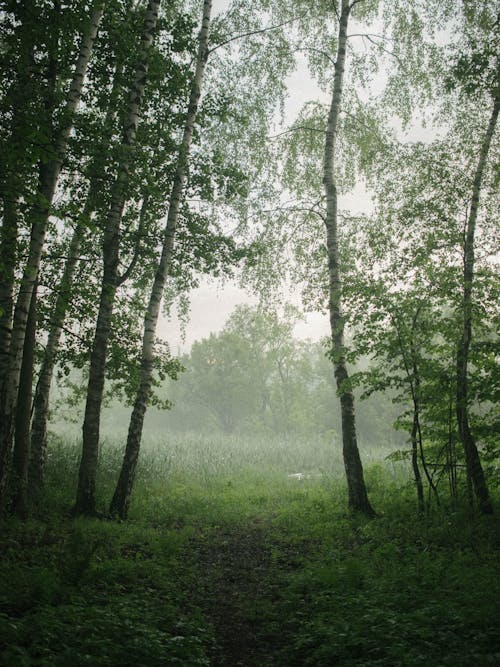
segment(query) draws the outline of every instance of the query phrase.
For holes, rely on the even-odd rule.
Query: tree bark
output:
[[[98,316],[90,360],[89,376],[83,428],[83,440],[76,500],[73,511],[76,515],[96,515],[96,480],[99,445],[100,417],[104,386],[107,351],[116,292],[119,282],[118,270],[120,243],[120,227],[126,199],[126,192],[136,139],[141,106],[147,79],[149,53],[158,17],[160,0],[149,0],[145,20],[141,42],[140,60],[136,69],[124,126],[124,137],[122,143],[122,157],[113,189],[111,203],[104,232],[103,245],[103,274]]]
[[[0,151],[0,188],[3,207],[2,226],[0,234],[0,383],[8,367],[14,302],[15,269],[17,261],[18,221],[19,214],[18,207],[19,199],[23,190],[23,184],[26,167],[29,162],[27,141],[31,128],[29,127],[30,113],[29,107],[33,91],[32,82],[35,78],[34,46],[35,40],[32,1],[26,0],[25,4],[17,9],[17,17],[20,21],[19,32],[19,48],[15,80],[7,92],[3,101],[5,106],[11,110],[12,117],[10,134]]]
[[[208,40],[212,0],[204,0],[201,31],[200,29],[196,69],[191,89],[185,126],[172,187],[161,258],[157,269],[144,320],[144,329],[142,349],[140,385],[136,396],[129,426],[126,448],[118,482],[110,506],[110,514],[123,518],[127,517],[139,454],[144,420],[150,395],[154,360],[154,345],[156,328],[165,284],[167,278],[176,232],[179,210],[185,182],[187,165],[208,54]]]
[[[72,293],[74,276],[78,262],[81,243],[91,215],[96,209],[102,175],[98,165],[94,164],[91,168],[89,189],[83,210],[78,217],[68,251],[68,258],[65,265],[58,294],[51,319],[49,334],[43,357],[36,387],[33,407],[34,411],[31,434],[31,454],[29,480],[31,489],[35,490],[43,485],[45,459],[47,443],[47,427],[51,387],[56,357],[59,348],[63,327]],[[109,105],[103,125],[101,154],[105,154],[110,144],[113,130],[113,120],[116,114],[116,103],[119,95],[122,68],[119,64],[115,71],[113,83],[109,99]]]
[[[425,502],[422,478],[418,462],[418,425],[419,427],[417,407],[414,404],[414,409],[411,435],[412,455],[411,457],[415,483],[417,492],[418,512],[423,515],[425,508]]]
[[[68,251],[68,255],[51,321],[49,334],[45,348],[37,382],[33,406],[34,411],[31,434],[31,455],[29,476],[30,480],[30,487],[34,490],[42,486],[47,438],[47,427],[50,393],[56,356],[59,346],[70,297],[73,279],[79,256],[79,251],[85,222],[81,219],[77,222]],[[87,219],[91,213],[87,202],[81,217]]]
[[[28,481],[28,475],[30,452],[30,433],[34,360],[34,353],[36,334],[36,299],[37,285],[35,284],[28,315],[27,326],[23,352],[15,426],[15,435],[13,455],[14,489],[13,497],[14,511],[17,516],[23,520],[28,518],[29,512]]]
[[[492,138],[494,134],[500,108],[500,80],[497,79],[497,85],[494,94],[494,103],[487,130],[481,146],[480,154],[474,177],[470,212],[468,216],[464,248],[463,288],[462,305],[462,332],[457,351],[457,364],[456,368],[457,386],[456,410],[459,435],[463,445],[464,449],[468,478],[472,481],[480,512],[484,514],[493,514],[493,509],[488,488],[475,440],[470,428],[468,410],[468,366],[469,352],[472,333],[472,316],[473,304],[472,293],[474,278],[474,263],[475,259],[474,240],[482,181]]]
[[[335,147],[338,125],[339,112],[342,96],[347,40],[347,27],[351,7],[348,0],[342,0],[341,17],[340,15],[337,55],[335,66],[334,86],[326,131],[324,158],[324,183],[327,206],[325,223],[326,227],[329,277],[329,307],[334,369],[338,392],[340,398],[344,463],[347,479],[349,508],[371,517],[375,514],[369,501],[364,480],[362,465],[357,444],[353,393],[350,387],[344,352],[344,319],[341,311],[342,301],[342,283],[338,241],[337,191],[335,176]]]
[[[15,269],[17,258],[18,218],[18,202],[16,193],[19,192],[14,179],[11,175],[7,181],[3,198],[3,213],[0,244],[0,378],[8,368],[10,344],[12,329],[12,320],[14,304],[14,293]]]
[[[6,371],[0,381],[0,511],[4,507],[7,493],[8,473],[9,462],[14,426],[14,422],[27,320],[34,286],[37,279],[49,215],[56,187],[73,123],[73,118],[82,94],[83,84],[93,45],[103,13],[103,2],[98,2],[91,13],[89,25],[83,36],[63,115],[62,123],[53,143],[53,158],[47,162],[40,164],[37,201],[31,213],[32,221],[28,257],[24,270],[14,312],[12,332],[9,349],[9,358]]]

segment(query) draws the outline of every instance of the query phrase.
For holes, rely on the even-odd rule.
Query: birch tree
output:
[[[355,425],[350,380],[347,375],[346,360],[353,357],[344,342],[344,325],[353,319],[349,303],[343,303],[350,270],[358,261],[357,248],[348,241],[351,229],[349,212],[338,211],[338,193],[344,194],[354,184],[358,175],[376,173],[377,160],[390,142],[390,133],[380,128],[380,120],[398,117],[405,128],[411,122],[414,109],[436,101],[442,102],[443,80],[446,67],[445,50],[438,45],[436,37],[440,29],[451,25],[456,17],[456,9],[451,2],[435,3],[416,3],[404,0],[388,3],[360,1],[324,4],[301,19],[291,44],[308,55],[310,69],[322,88],[330,93],[329,75],[333,74],[333,91],[327,116],[323,103],[313,101],[305,106],[296,121],[278,139],[277,155],[283,156],[283,182],[293,199],[278,206],[269,204],[269,224],[264,232],[271,241],[293,249],[293,269],[284,265],[290,280],[303,286],[302,297],[306,307],[322,308],[328,301],[332,338],[332,356],[340,399],[343,406],[344,448],[350,505],[372,514],[363,493],[362,473],[354,437]],[[382,62],[388,66],[377,100],[366,101],[367,91]],[[318,178],[319,148],[323,142],[323,183]],[[318,235],[318,226],[321,222],[327,226],[327,244],[323,244]],[[270,254],[267,271],[277,270],[278,262]],[[286,9],[278,0],[272,5],[281,17]],[[346,91],[343,82],[346,65],[348,85]],[[328,263],[328,280],[324,275],[325,259]],[[331,32],[338,20],[338,36]]]
[[[208,184],[199,191],[210,199],[217,215],[244,215],[247,192],[246,185],[250,180],[250,172],[262,158],[254,150],[255,146],[248,135],[249,125],[241,122],[241,113],[249,115],[251,125],[266,127],[277,102],[284,89],[282,85],[272,88],[268,85],[256,86],[260,71],[273,78],[276,66],[282,74],[287,69],[289,61],[272,52],[279,50],[273,38],[281,26],[262,26],[262,20],[250,9],[232,5],[216,26],[215,46],[209,48],[208,37],[210,3],[205,1],[196,68],[186,118],[186,123],[171,191],[161,259],[156,273],[144,323],[144,334],[141,364],[141,380],[135,400],[129,430],[125,455],[119,480],[110,508],[111,513],[126,516],[138,457],[143,421],[151,386],[154,361],[154,338],[160,303],[166,280],[171,275],[175,258],[173,254],[175,239],[179,237],[178,218],[188,166],[190,148],[207,58],[210,52],[212,62],[209,91],[203,108],[198,150],[208,152],[203,162],[213,165],[211,169],[202,168],[202,176]],[[217,263],[224,271],[228,270],[225,247],[227,240],[223,235],[208,241],[199,234],[192,235],[191,248],[186,247],[184,238],[179,252],[204,256],[211,252],[210,246],[214,244],[215,256],[220,255]],[[254,36],[263,37],[266,45],[265,52],[251,68],[240,53],[234,61],[230,55],[232,43],[254,54],[258,49],[250,41]],[[190,159],[189,170],[192,181],[197,168],[196,161]],[[251,81],[250,89],[245,87],[246,77]]]
[[[171,261],[171,255],[174,244],[178,217],[186,177],[186,173],[194,127],[200,98],[208,52],[208,42],[212,1],[204,0],[203,11],[196,65],[188,106],[184,131],[179,151],[178,160],[169,201],[169,208],[164,234],[162,254],[158,265],[145,316],[142,352],[140,385],[136,396],[130,422],[125,452],[119,479],[110,507],[110,514],[126,518],[138,459],[144,419],[150,394],[152,380],[155,336],[161,301]]]
[[[335,145],[340,107],[342,97],[347,38],[347,30],[349,15],[354,4],[346,0],[342,0],[333,90],[326,130],[324,162],[324,183],[326,199],[326,210],[325,223],[327,235],[328,268],[329,280],[329,306],[332,343],[332,354],[341,406],[343,453],[348,489],[348,502],[351,509],[373,517],[374,513],[369,501],[363,476],[363,471],[357,443],[354,407],[354,397],[349,382],[344,349],[344,325],[342,311],[342,283],[338,243],[337,190],[335,178]]]
[[[91,355],[83,431],[82,454],[79,469],[78,487],[74,510],[75,514],[93,515],[96,511],[95,491],[98,453],[100,417],[103,394],[107,351],[116,292],[122,278],[119,274],[120,228],[126,197],[126,190],[130,175],[142,102],[147,80],[149,54],[154,37],[160,4],[159,0],[150,0],[146,9],[139,59],[131,89],[128,109],[124,122],[124,134],[122,144],[122,153],[111,195],[111,201],[105,225],[102,248],[104,265],[97,321]]]
[[[43,473],[47,440],[47,426],[51,387],[56,360],[67,312],[70,302],[74,279],[80,257],[82,242],[88,230],[91,216],[99,204],[99,192],[103,178],[105,160],[104,155],[111,146],[111,138],[114,128],[114,120],[118,110],[118,101],[120,94],[122,66],[117,64],[114,72],[106,116],[103,123],[98,152],[91,161],[88,190],[83,209],[78,215],[67,251],[67,256],[56,300],[50,318],[49,330],[36,385],[33,408],[33,420],[31,430],[31,444],[30,483],[35,487],[41,486],[43,479]]]
[[[14,512],[22,519],[27,519],[29,512],[28,480],[30,453],[30,423],[32,400],[32,384],[35,350],[37,285],[35,284],[28,314],[19,385],[18,401],[16,413],[15,434],[13,453],[13,487],[12,491]]]
[[[468,378],[469,352],[472,335],[474,270],[475,258],[475,235],[484,175],[500,109],[500,59],[496,59],[496,70],[491,91],[492,107],[487,129],[482,140],[472,186],[470,208],[468,212],[464,235],[463,263],[462,332],[457,348],[456,385],[457,389],[456,408],[459,433],[464,449],[468,474],[473,483],[480,511],[485,514],[491,514],[493,510],[477,447],[469,422],[468,409],[469,400]]]
[[[34,17],[42,24],[41,17],[36,16],[31,2],[25,2],[13,16],[5,17],[2,26],[4,35],[3,44],[4,56],[2,64],[2,78],[5,88],[1,97],[5,136],[2,136],[1,178],[0,182],[2,198],[2,218],[0,252],[0,377],[3,377],[8,366],[14,304],[15,272],[17,258],[19,225],[19,200],[25,189],[28,174],[32,161],[27,153],[28,137],[34,125],[33,100],[38,100],[37,71],[35,60],[36,31]],[[14,71],[14,76],[9,81],[8,73]],[[14,24],[18,21],[17,30]],[[8,118],[10,122],[4,122]]]
[[[491,120],[479,99],[458,109],[446,136],[429,144],[395,145],[383,156],[373,178],[378,204],[374,220],[367,219],[351,232],[352,247],[357,249],[357,265],[349,276],[346,299],[356,326],[355,343],[359,353],[372,355],[374,366],[364,379],[369,392],[393,386],[401,406],[413,403],[413,419],[408,419],[405,408],[397,422],[412,432],[417,425],[419,456],[430,489],[440,477],[448,476],[452,503],[464,492],[472,499],[467,483],[460,471],[463,464],[468,468],[465,451],[460,448],[461,438],[454,415],[457,411],[457,332],[463,325],[463,298],[464,234],[470,214],[470,193],[477,175],[476,164],[484,146],[484,133]],[[477,277],[474,283],[474,307],[470,312],[475,337],[469,340],[469,352],[475,361],[468,368],[467,379],[469,390],[466,404],[473,431],[477,429],[480,450],[487,455],[492,435],[491,426],[495,421],[495,379],[490,370],[497,346],[494,333],[496,312],[494,248],[499,244],[494,222],[498,200],[495,185],[494,159],[484,163],[482,204],[476,220],[475,247]],[[499,150],[494,140],[490,149]]]
[[[41,160],[39,166],[37,197],[31,213],[31,230],[27,261],[24,268],[13,317],[12,330],[9,343],[9,361],[0,380],[0,507],[5,505],[10,452],[13,434],[15,413],[27,319],[34,285],[38,274],[49,216],[76,110],[82,94],[84,79],[103,12],[103,3],[97,1],[92,9],[85,32],[82,37],[78,57],[70,84],[61,124],[49,150],[49,157]]]

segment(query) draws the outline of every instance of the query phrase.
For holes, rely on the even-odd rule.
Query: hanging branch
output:
[[[300,15],[287,20],[281,23],[274,25],[233,36],[215,46],[208,49],[208,56],[216,50],[232,42],[246,37],[264,33],[281,28],[282,27],[289,24],[306,16],[306,11]]]
[[[128,280],[136,265],[140,254],[141,246],[144,235],[145,221],[148,209],[149,199],[149,194],[146,194],[143,199],[139,218],[139,222],[135,237],[135,241],[133,255],[129,265],[125,271],[121,275],[117,277],[117,286],[120,286]]]

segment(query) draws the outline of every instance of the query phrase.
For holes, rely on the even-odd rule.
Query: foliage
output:
[[[362,215],[339,208],[339,255],[345,323],[349,330],[346,360],[355,367],[350,382],[365,399],[356,414],[366,472],[366,485],[381,515],[371,521],[344,513],[339,417],[332,368],[323,346],[292,337],[300,312],[290,306],[276,307],[284,283],[301,297],[305,311],[329,308],[323,171],[326,107],[320,95],[330,93],[335,64],[340,2],[235,1],[214,20],[204,89],[194,134],[164,310],[188,313],[189,293],[206,274],[219,279],[239,277],[261,297],[260,307],[237,307],[222,331],[194,344],[181,361],[174,359],[166,342],[157,340],[154,362],[154,410],[147,423],[162,434],[139,461],[137,487],[128,524],[70,520],[65,515],[77,480],[78,444],[51,435],[46,488],[33,498],[34,520],[2,522],[0,578],[0,664],[11,665],[358,665],[494,665],[500,657],[499,637],[494,625],[500,599],[495,569],[498,526],[464,510],[468,489],[457,425],[456,355],[468,287],[472,288],[472,330],[467,381],[470,421],[493,495],[498,495],[498,240],[498,134],[493,138],[482,177],[473,249],[464,246],[478,157],[493,99],[498,100],[498,3],[448,0],[354,0],[348,38],[344,93],[336,128],[335,199],[367,187],[375,200],[374,214]],[[102,270],[101,248],[118,168],[129,151],[116,272],[128,278],[118,288],[106,371],[113,418],[99,442],[98,503],[101,509],[113,489],[121,455],[116,443],[130,417],[115,401],[133,398],[138,388],[144,303],[153,279],[193,74],[199,2],[163,2],[133,151],[122,139],[130,86],[140,54],[145,4],[126,0],[108,1],[85,78],[82,101],[68,128],[67,150],[55,153],[80,40],[93,2],[29,0],[0,3],[0,95],[2,335],[8,346],[10,311],[28,251],[35,211],[46,206],[39,181],[58,156],[62,166],[44,238],[39,282],[38,343],[41,358],[73,239],[77,238],[76,267],[57,360],[59,371],[76,390],[68,403],[74,419],[87,369]],[[303,59],[320,91],[286,127],[274,128],[283,121],[288,77]],[[416,446],[429,486],[440,500],[415,517],[410,462]],[[417,118],[433,124],[431,142],[399,140]],[[464,282],[464,256],[474,249],[474,285]]]
[[[357,377],[368,393],[394,388],[396,401],[404,405],[397,423],[410,434],[415,413],[418,409],[423,448],[427,452],[435,481],[448,479],[455,485],[453,478],[464,462],[455,421],[455,360],[462,294],[463,248],[463,226],[468,213],[472,181],[482,129],[477,122],[477,106],[471,105],[456,112],[455,123],[445,136],[429,144],[396,145],[386,153],[372,178],[378,195],[376,215],[359,226],[351,225],[350,247],[358,252],[356,262],[351,263],[345,293],[350,321],[355,328],[354,344],[357,354],[369,355],[372,360],[371,368]],[[471,352],[469,401],[474,426],[481,451],[490,451],[497,417],[495,379],[492,363],[498,341],[496,333],[495,261],[489,250],[494,246],[496,194],[493,184],[494,170],[492,159],[487,171],[476,236],[476,278],[474,288],[473,329]]]

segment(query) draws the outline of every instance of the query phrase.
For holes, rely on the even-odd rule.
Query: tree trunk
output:
[[[125,452],[119,479],[110,506],[110,513],[126,519],[130,500],[140,448],[144,419],[150,394],[153,370],[155,333],[160,309],[160,305],[169,268],[172,251],[174,244],[179,210],[185,181],[187,165],[206,63],[208,55],[208,40],[212,0],[205,0],[204,4],[195,75],[191,89],[185,126],[172,188],[161,258],[156,273],[144,321],[140,384],[135,400],[130,422]]]
[[[419,368],[417,351],[415,345],[415,336],[419,314],[421,310],[420,305],[416,311],[413,318],[410,341],[410,347],[412,374],[408,376],[412,378],[410,382],[413,405],[412,446],[412,459],[416,449],[420,455],[420,461],[428,484],[429,492],[429,506],[431,491],[434,495],[438,506],[440,505],[440,500],[437,488],[428,467],[424,450],[420,418],[421,410],[421,381]],[[417,492],[420,494],[417,478],[415,477],[417,484]],[[420,485],[422,485],[422,480],[420,477]],[[420,496],[419,494],[419,509],[420,507]],[[421,472],[418,472],[419,477]]]
[[[85,223],[80,218],[75,228],[68,251],[68,258],[66,262],[56,302],[50,324],[50,329],[38,377],[33,406],[34,411],[31,435],[30,486],[34,491],[43,484],[43,474],[47,436],[47,427],[50,392],[56,356],[60,341],[69,302],[72,283],[79,256],[79,251]],[[87,204],[82,214],[82,218],[88,219],[90,212]]]
[[[14,301],[15,268],[17,260],[18,214],[17,188],[14,182],[14,178],[10,177],[7,182],[3,196],[3,213],[0,244],[0,377],[2,377],[8,367],[11,336]]]
[[[76,223],[68,251],[68,258],[65,265],[60,287],[50,324],[50,330],[42,361],[35,392],[33,418],[31,436],[30,487],[35,490],[43,485],[44,467],[47,442],[47,427],[51,387],[56,356],[58,351],[64,323],[70,301],[74,276],[78,262],[81,243],[91,215],[96,208],[102,177],[101,171],[95,163],[91,168],[89,189],[84,207]],[[105,154],[110,144],[113,130],[113,120],[116,114],[116,103],[119,95],[122,67],[118,65],[115,71],[112,89],[110,94],[108,110],[103,125],[101,154]]]
[[[334,86],[326,131],[324,158],[324,182],[327,205],[325,224],[326,224],[329,278],[329,306],[334,368],[338,392],[340,397],[344,462],[347,480],[349,508],[371,517],[375,514],[369,502],[364,480],[362,465],[357,444],[353,393],[350,388],[344,353],[344,321],[341,311],[342,287],[338,243],[337,190],[335,178],[335,146],[338,123],[338,118],[343,88],[343,79],[346,55],[347,29],[350,7],[348,0],[342,0],[342,6],[339,29],[337,56],[335,65]]]
[[[419,422],[418,409],[416,405],[414,405],[414,409],[411,435],[412,455],[411,459],[417,493],[418,509],[419,514],[423,514],[425,509],[425,502],[422,478],[418,462],[419,455],[418,450],[418,438]]]
[[[454,436],[453,400],[456,393],[452,388],[452,383],[451,379],[448,388],[449,393],[448,400],[448,440],[446,448],[446,456],[450,493],[451,498],[455,503],[457,495],[457,465],[455,449]]]
[[[0,148],[0,188],[3,207],[2,226],[0,236],[0,383],[5,375],[9,362],[9,354],[14,306],[15,269],[17,261],[18,219],[18,203],[23,190],[24,178],[26,167],[29,163],[27,139],[31,132],[29,124],[29,103],[33,93],[32,82],[36,76],[36,66],[34,60],[34,46],[35,40],[32,1],[26,0],[23,6],[18,7],[19,29],[19,46],[15,80],[3,99],[4,108],[9,108],[12,114],[11,129],[8,137]]]
[[[22,520],[28,518],[29,510],[28,485],[28,475],[30,452],[30,433],[34,360],[34,353],[36,334],[36,299],[37,285],[35,284],[28,317],[20,377],[15,426],[15,435],[13,455],[14,489],[13,497],[14,511]]]
[[[90,361],[89,376],[83,428],[83,440],[76,500],[73,510],[74,514],[92,515],[96,513],[96,480],[99,444],[100,417],[104,386],[107,351],[115,298],[119,280],[118,270],[120,243],[120,226],[126,199],[126,192],[136,139],[140,110],[146,84],[148,68],[148,58],[158,17],[160,0],[149,0],[141,42],[141,51],[140,60],[136,70],[125,121],[122,157],[113,189],[111,203],[104,232],[103,245],[103,259],[104,265],[99,310]]]
[[[472,482],[478,503],[479,511],[484,514],[492,514],[493,510],[486,481],[475,441],[469,425],[468,406],[468,361],[472,330],[472,292],[474,277],[474,262],[475,258],[474,241],[482,180],[492,139],[497,121],[500,108],[500,82],[498,82],[495,91],[494,104],[487,131],[483,140],[473,183],[471,207],[467,223],[464,252],[463,289],[462,306],[463,320],[461,340],[458,345],[457,354],[457,397],[456,406],[458,430],[464,449],[468,477]]]
[[[83,36],[78,58],[68,94],[61,127],[53,143],[54,158],[45,163],[40,163],[37,201],[32,211],[32,226],[27,260],[23,274],[14,313],[12,332],[9,349],[9,358],[6,370],[0,382],[0,511],[5,503],[7,491],[9,461],[14,427],[14,420],[28,313],[35,283],[38,273],[50,210],[72,126],[73,118],[81,96],[85,76],[93,45],[103,13],[103,3],[99,2],[92,11],[88,28]]]

